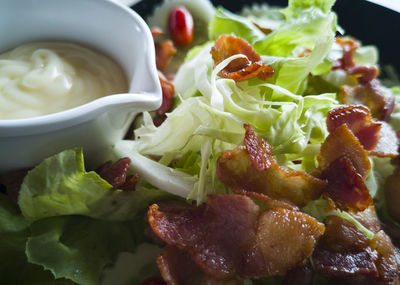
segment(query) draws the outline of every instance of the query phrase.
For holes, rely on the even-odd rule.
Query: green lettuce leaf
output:
[[[135,191],[125,191],[112,189],[112,186],[95,172],[86,172],[84,166],[82,149],[67,150],[46,159],[39,165],[27,174],[22,184],[18,201],[20,207],[23,215],[30,221],[35,221],[45,218],[66,215],[81,215],[110,220],[124,221],[133,219],[136,215],[153,201],[158,199],[162,199],[168,197],[166,193],[153,188],[149,189],[144,187],[138,186]]]
[[[31,229],[32,232],[26,243],[26,252],[29,262],[42,266],[53,274],[55,278],[65,278],[73,281],[79,284],[92,285],[99,284],[102,271],[105,266],[113,264],[121,251],[133,251],[144,230],[143,221],[117,222],[104,221],[81,216],[61,216],[51,218],[43,219],[32,224]]]
[[[56,281],[50,272],[44,271],[42,267],[29,263],[28,262],[25,252],[25,245],[30,232],[29,223],[19,212],[16,207],[7,196],[0,194],[0,280],[0,284],[38,285],[55,284],[71,284],[73,283],[64,279]]]

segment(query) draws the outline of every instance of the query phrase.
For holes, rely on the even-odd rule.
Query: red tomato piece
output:
[[[179,46],[185,46],[190,45],[193,39],[194,29],[194,25],[193,18],[190,12],[183,6],[177,6],[171,10],[169,17],[168,24],[169,30],[172,38],[175,44]]]

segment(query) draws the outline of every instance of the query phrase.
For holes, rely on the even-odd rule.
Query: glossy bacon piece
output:
[[[371,277],[378,277],[378,271],[375,264],[375,257],[373,252],[368,248],[362,251],[358,252],[335,252],[324,249],[316,248],[313,254],[313,259],[316,272],[323,274],[337,276],[349,276],[347,277],[355,276],[360,274],[367,275]]]
[[[326,230],[323,236],[319,240],[317,245],[313,253],[313,258],[314,268],[316,272],[333,276],[339,276],[351,278],[350,280],[355,280],[354,278],[361,280],[368,280],[369,284],[391,284],[398,276],[398,266],[395,261],[395,249],[388,236],[376,226],[374,220],[379,223],[377,216],[372,207],[360,214],[353,215],[359,222],[375,233],[374,239],[370,240],[362,233],[353,224],[348,221],[336,216],[330,216],[326,222]]]
[[[345,210],[353,210],[360,211],[364,210],[372,204],[372,199],[366,186],[363,178],[357,172],[350,160],[346,157],[342,156],[330,164],[330,166],[321,173],[321,178],[328,180],[328,185],[324,190],[340,209]]]
[[[272,149],[274,148],[270,145],[264,140],[256,135],[253,128],[250,125],[246,124],[244,126],[246,133],[243,141],[252,163],[256,170],[261,171],[267,170],[273,166],[276,162],[271,156]]]
[[[343,54],[342,58],[337,61],[333,64],[333,69],[341,69],[346,70],[348,74],[352,75],[357,79],[360,84],[367,84],[373,80],[377,77],[379,73],[379,69],[375,66],[360,65],[356,65],[354,58],[354,52],[360,47],[360,43],[352,39],[344,39],[337,36],[336,42],[341,45],[343,50]]]
[[[399,273],[398,271],[399,269],[396,260],[395,250],[393,245],[389,237],[384,231],[379,231],[370,242],[370,246],[372,250],[376,251],[378,256],[377,259],[376,264],[379,274],[379,278],[387,282],[391,282],[397,278]]]
[[[336,216],[331,216],[327,221],[325,234],[321,237],[313,254],[313,261],[316,272],[336,276],[351,276],[361,274],[377,277],[378,271],[375,264],[376,256],[369,247],[369,239],[362,233],[350,222]]]
[[[157,264],[161,274],[167,285],[191,285],[195,284],[214,285],[243,285],[243,281],[236,278],[218,279],[205,274],[193,261],[190,255],[185,251],[173,246],[168,245],[157,258]]]
[[[343,124],[346,124],[347,126],[358,139],[363,146],[366,150],[370,150],[374,149],[377,145],[380,137],[379,132],[382,124],[372,119],[369,109],[363,106],[359,105],[352,105],[350,106],[343,106],[332,110],[328,112],[327,117],[327,127],[329,132],[333,132],[335,130]]]
[[[378,80],[375,79],[365,84],[361,84],[354,86],[342,86],[341,91],[339,95],[339,99],[340,103],[345,104],[354,104],[358,105],[360,104],[368,107],[371,111],[373,117],[379,120],[384,121],[388,121],[393,111],[395,106],[394,97],[386,98],[383,94],[380,84]]]
[[[212,47],[211,52],[215,65],[217,65],[226,59],[233,55],[240,54],[247,56],[247,58],[238,58],[229,63],[218,75],[224,78],[232,79],[235,81],[242,81],[257,77],[262,80],[266,80],[272,76],[274,72],[271,66],[267,65],[262,61],[260,56],[248,42],[240,38],[230,35],[221,35],[215,42],[214,46]]]
[[[135,185],[139,179],[138,175],[131,175],[127,176],[127,175],[131,161],[129,158],[122,158],[117,161],[113,163],[109,161],[103,164],[97,171],[97,172],[101,177],[112,185],[114,189],[119,189],[127,191],[135,190]]]
[[[344,39],[340,37],[336,37],[336,42],[341,45],[343,50],[343,54],[342,58],[335,62],[333,66],[333,69],[341,69],[346,70],[350,68],[355,66],[354,57],[354,51],[360,47],[360,43],[359,42],[354,40],[355,39]]]
[[[320,223],[310,216],[304,213],[287,209],[280,208],[276,209],[272,209],[261,214],[259,219],[255,238],[250,248],[246,251],[244,260],[240,272],[240,276],[250,278],[254,278],[283,275],[291,269],[299,265],[312,254],[317,238],[323,234],[324,230],[324,225]]]
[[[170,62],[177,51],[174,46],[173,42],[170,40],[166,40],[162,42],[154,41],[155,46],[156,58],[156,65],[158,70],[163,70]],[[162,37],[164,34],[163,30],[158,27],[152,27],[151,31],[153,38],[158,37]]]
[[[161,43],[157,42],[155,42],[156,60],[156,65],[158,70],[164,70],[166,66],[170,63],[173,57],[176,53],[177,52],[171,40],[166,40]]]
[[[367,84],[375,79],[379,74],[379,70],[376,66],[372,66],[360,65],[359,66],[355,66],[350,68],[347,70],[348,74],[355,76],[360,84]]]
[[[224,151],[219,158],[217,162],[217,174],[221,181],[235,192],[240,193],[258,193],[267,197],[265,200],[271,199],[301,207],[320,196],[322,189],[326,186],[326,182],[301,171],[288,171],[279,166],[275,159],[271,155],[272,147],[261,138],[256,135],[251,127],[246,125],[246,132],[244,141],[245,147],[238,147],[232,151]]]
[[[328,136],[325,140],[321,147],[320,154],[318,158],[320,168],[323,170],[327,169],[333,162],[343,156],[349,159],[358,174],[364,179],[371,167],[371,165],[365,150],[358,140],[349,129],[346,124],[342,124],[333,131]]]
[[[243,249],[248,247],[254,238],[257,220],[260,212],[258,207],[250,198],[240,195],[209,195],[207,203],[196,207],[166,207],[152,205],[148,212],[149,223],[153,231],[168,244],[175,246],[188,252],[191,256],[194,262],[207,274],[221,279],[235,276],[241,257]]]
[[[365,184],[366,176],[371,167],[367,154],[357,138],[355,137],[346,124],[342,124],[329,134],[321,148],[320,156],[318,158],[321,171],[320,178],[328,180],[328,186],[322,191],[335,202],[336,206],[343,210],[352,210],[357,211],[364,210],[372,204],[372,199]]]
[[[352,105],[348,106],[343,106],[329,111],[327,117],[327,127],[329,132],[333,132],[337,128],[343,124],[346,124],[347,126],[358,139],[364,148],[364,149],[369,150],[369,154],[372,155],[382,157],[390,157],[394,158],[398,155],[399,141],[397,134],[386,122],[381,121],[377,121],[371,117],[371,112],[365,106],[357,105]]]
[[[197,207],[191,206],[164,206],[152,205],[148,212],[149,223],[155,233],[169,245],[188,253],[195,264],[207,275],[215,279],[230,279],[237,275],[252,278],[282,274],[300,264],[311,255],[316,239],[324,232],[324,226],[313,218],[302,212],[279,208],[269,210],[261,214],[257,205],[247,196],[228,194],[209,195],[206,203]],[[170,266],[165,267],[167,258],[158,259],[159,267],[162,262],[162,271],[173,273]]]
[[[159,72],[159,79],[161,84],[162,92],[162,104],[158,110],[157,109],[157,114],[161,116],[165,115],[166,113],[170,111],[172,106],[175,92],[174,85],[165,77],[163,73]]]

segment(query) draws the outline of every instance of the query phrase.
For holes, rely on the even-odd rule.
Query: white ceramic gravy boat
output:
[[[117,141],[123,137],[135,115],[143,110],[154,110],[161,105],[162,95],[155,64],[154,43],[149,29],[143,20],[132,10],[122,5],[109,0],[0,0],[0,53],[24,43],[43,40],[59,40],[79,43],[93,47],[112,57],[120,64],[128,78],[129,93],[106,96],[69,110],[33,118],[9,120],[0,120],[0,173],[34,166],[47,157],[68,148],[83,147],[85,158],[91,167],[95,167],[106,159],[108,149]]]

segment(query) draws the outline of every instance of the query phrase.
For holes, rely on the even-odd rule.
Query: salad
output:
[[[146,112],[135,119],[132,132],[114,146],[111,155],[115,158],[92,170],[85,168],[83,150],[69,149],[48,158],[32,169],[3,175],[0,181],[0,284],[337,284],[399,284],[400,206],[400,173],[399,148],[400,120],[400,86],[384,84],[379,79],[378,51],[345,34],[337,23],[337,15],[331,10],[335,0],[290,0],[286,8],[257,5],[250,6],[235,14],[222,7],[215,7],[207,0],[196,1],[170,0],[157,7],[148,20],[154,37],[163,95],[163,104],[156,112]]]

